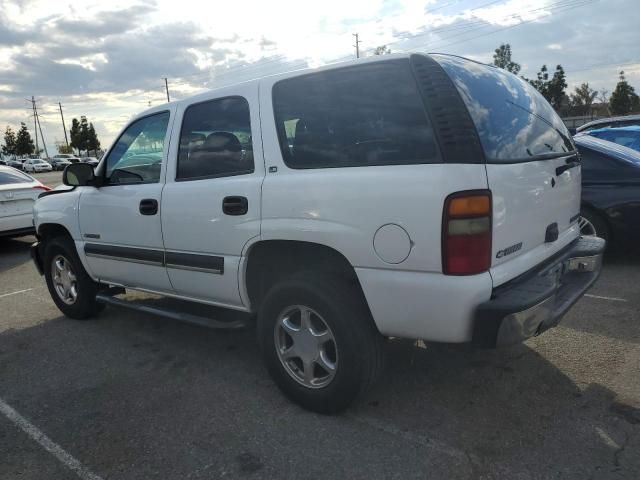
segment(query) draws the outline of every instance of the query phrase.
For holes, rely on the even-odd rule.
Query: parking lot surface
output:
[[[309,413],[288,402],[271,382],[260,360],[253,331],[216,331],[108,307],[96,320],[76,321],[64,318],[52,303],[44,282],[30,262],[28,248],[34,237],[0,241],[0,479],[97,479],[328,478],[638,479],[640,470],[640,255],[618,250],[608,255],[601,279],[556,328],[521,345],[493,352],[396,340],[387,342],[388,366],[377,388],[342,415],[325,416]],[[54,187],[60,172],[35,176]],[[45,442],[38,432],[45,435],[60,451]]]

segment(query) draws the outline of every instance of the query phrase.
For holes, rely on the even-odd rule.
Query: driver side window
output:
[[[105,178],[107,184],[158,183],[160,179],[166,133],[170,116],[170,112],[161,112],[138,120],[131,124],[119,138],[106,159]]]

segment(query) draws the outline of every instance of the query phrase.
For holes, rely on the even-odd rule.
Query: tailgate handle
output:
[[[555,222],[547,226],[545,234],[545,243],[549,243],[553,242],[557,240],[559,236],[559,233],[558,224]]]
[[[570,161],[565,165],[560,166],[556,168],[556,176],[559,176],[566,171],[575,167],[580,166],[580,161],[575,160],[571,161]]]

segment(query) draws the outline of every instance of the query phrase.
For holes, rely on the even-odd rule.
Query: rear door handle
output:
[[[140,214],[145,215],[156,215],[158,211],[158,201],[154,199],[141,199],[139,206],[139,210]]]
[[[222,209],[225,214],[234,216],[245,215],[248,211],[248,201],[246,197],[240,196],[228,196],[223,199]]]

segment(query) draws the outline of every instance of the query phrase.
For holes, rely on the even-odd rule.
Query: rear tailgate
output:
[[[578,154],[568,131],[549,103],[528,83],[504,70],[456,57],[433,55],[456,85],[474,122],[485,154],[487,179],[493,198],[492,266],[490,270],[495,287],[531,269],[560,250],[580,235],[577,223],[580,207],[581,175]]]
[[[492,266],[491,271],[495,287],[529,270],[557,252],[577,237],[579,233],[578,218],[580,207],[581,177],[579,167],[570,168],[562,172],[575,157],[563,157],[516,164],[486,164],[489,185],[493,195],[493,221]]]
[[[34,202],[38,195],[43,190],[36,190],[30,185],[26,187],[15,185],[0,185],[0,216],[18,215],[32,212]]]

